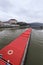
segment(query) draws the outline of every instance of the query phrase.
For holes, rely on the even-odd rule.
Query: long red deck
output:
[[[31,30],[32,29],[29,29],[27,30],[14,40],[8,45],[1,50],[0,53],[1,55],[2,53],[2,57],[3,59],[2,59],[0,59],[0,65],[6,65],[6,62],[3,60],[4,59],[7,61],[9,60],[12,65],[21,65],[22,60],[26,46],[29,38],[30,38]]]

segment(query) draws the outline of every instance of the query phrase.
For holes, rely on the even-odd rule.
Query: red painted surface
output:
[[[5,65],[5,64],[1,59],[0,61],[0,65]]]
[[[20,65],[22,60],[25,49],[28,39],[29,37],[30,39],[31,29],[26,30],[24,33],[23,33],[17,38],[10,43],[10,44],[3,48],[0,52],[0,54],[2,54],[4,59],[9,60],[11,60],[9,61],[13,64],[11,65]],[[0,60],[0,65],[5,65],[4,61]]]

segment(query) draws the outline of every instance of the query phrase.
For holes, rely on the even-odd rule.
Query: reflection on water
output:
[[[43,30],[37,30],[33,29],[32,32],[31,36],[30,47],[28,48],[28,52],[26,61],[25,65],[43,65]],[[20,29],[16,30],[12,29],[2,29],[4,30],[0,30],[0,49],[4,47],[5,46],[14,39],[18,36],[23,32],[26,30],[24,29]]]
[[[28,52],[26,61],[25,65],[43,65],[43,30],[34,30],[33,28],[31,36],[30,47],[28,48]]]
[[[1,30],[0,31],[0,49],[1,49],[8,44],[18,36],[26,30],[24,29],[17,29],[19,30],[11,29],[3,29]]]
[[[0,32],[4,30],[3,28],[0,28]]]

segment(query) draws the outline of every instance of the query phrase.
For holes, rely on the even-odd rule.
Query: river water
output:
[[[26,59],[25,65],[43,65],[43,30],[38,30],[32,29],[32,31],[30,43],[30,48],[29,46],[28,51]]]
[[[9,44],[12,40],[16,39],[19,35],[25,31],[27,29],[15,29],[17,30],[9,28],[8,29],[4,28],[6,29],[0,29],[0,49],[4,48],[5,46]]]
[[[43,65],[43,30],[38,30],[32,29],[32,31],[30,43],[30,47],[28,49],[27,55],[25,63],[25,65]],[[24,32],[26,29],[20,29],[16,30],[12,29],[0,29],[0,49],[1,49],[7,45],[13,40],[17,38],[20,34]]]

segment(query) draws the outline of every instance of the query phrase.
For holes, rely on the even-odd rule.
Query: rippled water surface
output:
[[[43,65],[43,30],[37,30],[33,29],[32,32],[31,36],[30,47],[28,48],[28,52],[26,61],[25,65]]]
[[[27,57],[26,58],[25,65],[43,65],[43,30],[38,30],[32,29],[32,31],[30,43],[30,47],[28,49]],[[7,45],[13,40],[19,36],[19,35],[25,31],[25,29],[20,29],[16,30],[12,29],[0,29],[0,49],[1,49]]]
[[[0,29],[0,49],[1,49],[7,45],[13,40],[17,38],[20,34],[24,32],[26,29],[17,29],[19,30],[11,29]]]

